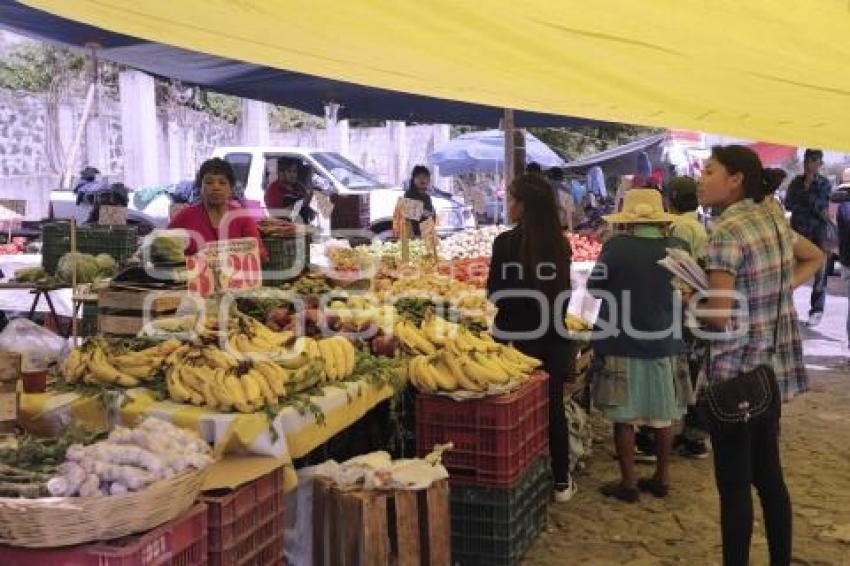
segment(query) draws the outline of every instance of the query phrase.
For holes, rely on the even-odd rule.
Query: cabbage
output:
[[[94,257],[99,267],[100,275],[106,277],[113,275],[117,270],[118,265],[115,259],[109,255],[104,253],[101,253]]]
[[[77,274],[77,283],[89,283],[94,282],[99,275],[100,271],[100,266],[96,258],[88,254],[82,254],[78,252],[70,252],[63,255],[58,262],[57,277],[62,281],[68,283],[72,282],[74,269],[76,268]]]
[[[35,282],[45,278],[46,274],[42,267],[30,267],[28,268],[22,268],[15,271],[14,279],[19,282]]]

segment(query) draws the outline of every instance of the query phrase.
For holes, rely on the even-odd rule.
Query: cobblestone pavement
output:
[[[611,435],[608,424],[594,418],[595,432],[599,437],[585,471],[578,477],[579,491],[571,503],[550,505],[548,527],[526,555],[523,563],[530,565],[659,565],[689,563],[693,565],[720,564],[720,540],[717,496],[714,485],[711,459],[698,461],[675,458],[672,467],[673,489],[666,501],[644,497],[639,504],[629,505],[605,500],[596,490],[602,483],[619,477],[612,455]],[[850,565],[850,369],[845,325],[848,309],[845,283],[833,276],[830,281],[826,312],[820,325],[814,329],[803,328],[804,351],[814,390],[783,407],[782,436],[783,465],[794,508],[794,563],[812,565]],[[768,564],[767,549],[758,508],[751,560],[753,564]],[[802,321],[807,320],[809,289],[804,287],[797,291],[795,299]],[[651,468],[646,467],[644,474],[651,475]]]

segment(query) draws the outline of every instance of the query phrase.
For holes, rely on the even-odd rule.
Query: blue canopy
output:
[[[439,168],[440,175],[447,176],[475,173],[499,173],[504,171],[504,147],[505,135],[502,130],[488,130],[464,134],[452,140],[431,154],[431,162]],[[529,133],[525,131],[526,161],[539,163],[543,169],[565,165],[563,159],[545,144]]]
[[[350,118],[497,126],[503,114],[502,108],[417,95],[370,87],[199,53],[116,33],[70,20],[9,0],[0,0],[0,27],[44,41],[64,46],[82,48],[95,44],[99,58],[123,64],[159,76],[172,78],[219,92],[291,107],[316,115],[324,115],[324,104],[332,102],[340,104],[339,119]],[[540,113],[516,111],[513,118],[517,127],[599,125],[604,122]]]

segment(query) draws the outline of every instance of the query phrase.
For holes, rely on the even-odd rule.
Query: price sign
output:
[[[423,221],[419,224],[421,237],[423,241],[432,252],[436,250],[438,240],[435,221],[434,221],[433,217]]]
[[[98,218],[98,224],[110,226],[117,225],[125,225],[127,216],[127,208],[125,207],[109,205],[101,205],[99,209]]]
[[[315,202],[315,206],[320,216],[326,217],[330,217],[334,209],[334,205],[328,196],[322,192],[314,191],[313,194],[313,201]]]
[[[207,243],[198,254],[187,258],[186,262],[188,274],[188,290],[206,299],[214,292],[221,293],[259,288],[262,284],[261,263],[257,239],[252,238],[231,239]]]
[[[402,198],[401,202],[403,217],[409,220],[419,221],[422,215],[424,206],[423,202],[415,199]]]

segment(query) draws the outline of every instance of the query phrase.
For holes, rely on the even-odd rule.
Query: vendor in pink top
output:
[[[265,249],[253,214],[237,215],[227,214],[233,211],[245,210],[242,205],[233,200],[233,189],[235,185],[235,175],[230,163],[219,158],[214,158],[204,162],[199,169],[196,182],[200,188],[200,203],[183,208],[169,223],[168,229],[184,229],[194,236],[186,251],[190,255],[196,253],[199,244],[220,240],[252,237],[257,239],[262,260],[266,260],[268,255]]]

